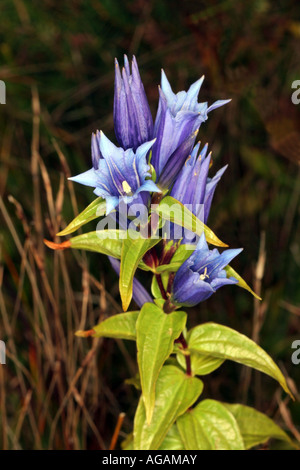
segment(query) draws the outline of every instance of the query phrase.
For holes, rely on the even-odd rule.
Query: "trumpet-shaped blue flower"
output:
[[[217,184],[225,171],[228,165],[225,166],[218,171],[213,178],[208,178],[208,172],[210,167],[211,157],[211,152],[207,156],[208,144],[205,145],[199,153],[200,143],[199,141],[194,148],[189,158],[187,159],[178,176],[171,191],[171,196],[178,200],[183,204],[187,205],[189,203],[191,211],[206,224],[210,209],[213,197]]]
[[[233,258],[237,256],[243,249],[227,249],[220,254],[217,249],[209,250],[204,234],[202,234],[197,245],[196,249],[190,257],[184,262],[175,275],[173,287],[172,300],[175,304],[186,306],[193,306],[207,299],[221,287],[225,285],[235,284],[239,281],[232,277],[227,278],[225,268]]]
[[[172,185],[176,179],[182,167],[188,156],[191,152],[193,148],[194,144],[198,131],[197,129],[186,139],[179,145],[170,157],[170,164],[168,164],[164,167],[157,183],[162,190],[169,189]]]
[[[130,68],[127,56],[125,54],[124,59],[124,66],[121,73],[117,59],[115,59],[115,82],[114,105],[114,127],[117,140],[121,147],[125,149],[131,148],[135,150],[142,144],[153,138],[153,121],[150,109],[139,72],[137,62],[135,57],[133,57],[132,64],[132,74]]]
[[[108,214],[122,201],[128,205],[141,194],[139,193],[160,192],[159,188],[155,184],[151,179],[145,179],[151,176],[149,172],[150,168],[146,160],[147,154],[156,140],[144,143],[135,150],[131,149],[125,150],[114,145],[103,133],[97,132],[97,135],[92,135],[92,154],[93,166],[90,170],[69,179],[73,181],[95,188],[94,192],[96,195],[106,199],[106,213]]]
[[[208,217],[213,197],[217,184],[227,167],[227,165],[220,169],[213,178],[208,178],[208,172],[210,167],[211,157],[211,152],[207,156],[208,145],[206,144],[199,153],[200,142],[198,142],[182,168],[175,182],[170,194],[174,198],[183,204],[199,219],[206,224]],[[183,235],[182,244],[198,243],[199,237],[185,229]],[[177,226],[172,226],[172,239],[178,239],[182,237],[182,229]]]
[[[187,92],[183,91],[176,94],[173,92],[169,82],[163,70],[162,72],[160,94],[158,110],[154,126],[154,137],[156,137],[156,141],[153,147],[151,163],[154,167],[159,177],[165,166],[173,167],[173,155],[176,159],[175,151],[188,137],[200,127],[201,123],[207,120],[209,112],[229,102],[231,100],[221,100],[217,101],[208,107],[207,102],[198,103],[198,96],[204,77],[192,84]],[[189,156],[187,152],[186,158]]]

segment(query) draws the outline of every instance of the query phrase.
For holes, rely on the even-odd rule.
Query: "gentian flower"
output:
[[[243,249],[229,249],[225,250],[220,254],[217,249],[209,250],[204,234],[202,234],[197,245],[196,249],[193,253],[182,265],[177,272],[174,279],[172,296],[171,301],[176,304],[186,306],[193,306],[207,299],[221,287],[225,285],[235,284],[239,281],[232,277],[227,278],[225,268],[233,258],[237,256]]]
[[[170,188],[176,179],[181,170],[184,163],[191,152],[193,148],[194,144],[196,138],[198,133],[198,129],[194,132],[178,146],[171,156],[170,159],[171,164],[164,167],[157,183],[160,189],[164,190]]]
[[[133,282],[133,288],[132,295],[134,300],[140,308],[147,302],[153,302],[153,300],[149,293],[147,291],[139,281],[134,277]],[[112,257],[108,256],[110,262],[113,268],[118,275],[120,274],[120,261]]]
[[[121,73],[117,59],[115,59],[115,82],[114,105],[114,127],[117,140],[121,147],[125,149],[132,148],[134,151],[142,144],[153,139],[153,121],[150,109],[138,69],[136,58],[133,55],[132,66],[132,74],[130,68],[127,56],[125,54],[124,59],[124,67]]]
[[[172,168],[175,156],[174,152],[188,137],[200,127],[201,123],[205,121],[209,112],[229,102],[231,100],[220,100],[215,102],[209,108],[206,102],[198,103],[198,96],[204,77],[192,84],[187,92],[184,91],[174,94],[166,76],[162,70],[160,94],[158,110],[154,126],[154,136],[156,140],[152,150],[151,163],[154,167],[158,178],[166,165],[170,168]],[[189,156],[187,152],[186,158]]]
[[[225,171],[228,165],[225,166],[218,171],[213,178],[209,178],[208,174],[211,158],[211,152],[207,156],[208,144],[205,145],[199,154],[200,142],[198,142],[182,168],[177,178],[171,191],[170,195],[185,205],[190,205],[189,208],[195,216],[199,218],[206,225],[213,197],[217,184]]]
[[[146,161],[146,157],[155,140],[145,143],[140,146],[134,152],[131,148],[126,150],[116,147],[102,132],[92,136],[92,154],[93,166],[90,170],[69,179],[76,182],[95,188],[94,192],[96,195],[106,199],[106,214],[108,214],[122,201],[126,204],[130,204],[138,197],[140,193],[160,192],[159,189],[151,179],[145,179],[151,176],[149,172],[150,168]]]
[[[217,184],[225,171],[228,165],[225,166],[218,171],[213,178],[208,178],[208,172],[210,167],[211,153],[207,155],[208,145],[207,143],[199,153],[200,142],[198,142],[182,168],[176,180],[170,193],[171,196],[183,204],[199,219],[206,225],[213,197]],[[200,238],[185,228],[182,238],[182,229],[175,225],[171,226],[170,234],[173,239],[182,239],[181,244],[195,244]]]

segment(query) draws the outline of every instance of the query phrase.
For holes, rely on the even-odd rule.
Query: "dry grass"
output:
[[[97,323],[107,315],[121,311],[119,305],[106,290],[103,284],[90,273],[85,253],[74,252],[70,255],[62,252],[51,252],[51,265],[47,266],[43,239],[46,232],[53,238],[64,223],[61,215],[65,192],[68,191],[74,215],[78,215],[78,207],[72,183],[68,182],[65,189],[65,178],[71,174],[66,160],[56,141],[52,142],[59,157],[64,175],[60,180],[58,191],[54,194],[49,175],[39,150],[40,103],[37,91],[34,87],[32,97],[33,123],[32,127],[31,166],[33,193],[33,224],[27,220],[20,202],[10,196],[7,203],[0,196],[0,212],[19,255],[18,263],[11,260],[3,245],[1,251],[7,269],[1,265],[0,278],[0,307],[1,323],[0,338],[6,338],[7,354],[7,366],[0,366],[0,406],[2,421],[2,449],[20,449],[24,447],[39,449],[78,449],[85,448],[90,444],[99,449],[105,449],[109,444],[111,436],[101,434],[95,415],[100,410],[102,393],[111,406],[101,410],[102,423],[111,418],[106,416],[113,410],[118,434],[120,429],[119,409],[113,394],[105,384],[99,382],[99,372],[95,355],[101,344],[101,339],[83,341],[74,337],[75,331]],[[10,275],[14,279],[16,294],[12,305],[10,296],[6,295],[4,277]],[[79,292],[72,284],[70,274],[76,269],[82,288]],[[134,372],[134,367],[123,343],[119,341],[119,345],[128,363],[129,373]],[[41,196],[42,192],[46,193],[47,208],[42,207]],[[22,223],[22,233],[16,226],[16,219]],[[111,446],[115,446],[118,435],[114,434]],[[9,154],[9,141],[4,149]],[[46,218],[42,216],[46,213],[50,215]],[[113,421],[107,430],[114,426]],[[27,335],[22,337],[22,331]]]

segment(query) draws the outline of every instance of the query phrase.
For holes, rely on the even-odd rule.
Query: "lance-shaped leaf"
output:
[[[145,408],[143,398],[141,397],[138,405],[134,421],[134,450],[157,450],[160,446],[175,420],[185,412],[197,400],[203,389],[203,384],[201,380],[197,378],[188,376],[182,371],[173,365],[169,365],[163,367],[159,375],[156,386],[156,394],[155,407],[150,425],[147,425]]]
[[[291,393],[284,377],[280,370],[269,355],[258,345],[247,337],[230,328],[210,322],[197,326],[190,331],[188,335],[188,345],[190,352],[194,351],[202,354],[216,357],[222,359],[228,359],[248,366],[258,370],[272,377],[279,382],[283,389],[292,397]]]
[[[160,371],[165,361],[173,351],[174,340],[177,339],[185,327],[187,316],[185,312],[177,311],[171,313],[167,315],[157,306],[152,303],[146,303],[142,308],[136,325],[137,339],[137,356],[139,368],[142,392],[146,413],[147,422],[150,424],[155,404],[155,388],[157,379]]]
[[[155,272],[157,273],[172,272],[177,272],[182,263],[178,262],[174,263],[171,262],[170,264],[160,265],[155,268]]]
[[[126,232],[122,230],[105,230],[103,231],[99,231],[91,232],[77,236],[68,240],[71,244],[71,248],[77,249],[81,249],[89,251],[101,253],[110,256],[120,259],[121,256],[122,244],[124,236],[126,236]]]
[[[50,248],[56,250],[63,250],[68,248],[79,249],[100,253],[116,258],[120,259],[121,255],[123,238],[126,236],[126,231],[120,230],[105,230],[99,231],[91,232],[74,237],[61,243],[55,243],[44,239],[44,243]]]
[[[262,300],[250,287],[244,280],[231,266],[228,265],[224,268],[227,274],[227,277],[233,277],[238,280],[238,283],[236,285],[250,292],[256,299],[261,300]]]
[[[293,442],[290,438],[274,421],[264,414],[250,407],[239,404],[231,404],[223,403],[224,406],[232,413],[236,420],[242,435],[246,449],[265,443],[271,438],[273,438],[285,441],[294,446]]]
[[[120,339],[135,340],[136,338],[136,322],[140,311],[132,311],[111,316],[92,328],[89,332],[88,336],[99,337],[120,338]],[[75,334],[78,336],[87,336],[84,332],[79,331]]]
[[[147,251],[158,243],[160,239],[147,239],[140,237],[138,233],[128,229],[127,233],[127,237],[123,240],[121,258],[120,273],[119,286],[123,309],[125,311],[128,309],[132,296],[133,279],[137,268],[140,262]]]
[[[56,234],[59,236],[64,236],[72,233],[77,230],[82,226],[95,219],[105,214],[106,210],[106,201],[99,197],[98,197],[76,217],[75,217],[65,229]]]
[[[177,426],[186,450],[244,450],[244,443],[237,423],[234,417],[224,405],[214,400],[204,400],[193,409],[186,413],[177,420]]]
[[[204,231],[207,242],[216,246],[225,247],[229,246],[225,244],[213,233],[213,231],[208,227],[180,202],[170,196],[166,196],[160,203],[156,208],[153,204],[152,210],[160,215],[162,219],[176,224],[200,236]]]

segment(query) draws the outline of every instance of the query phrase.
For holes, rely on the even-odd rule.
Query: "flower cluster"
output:
[[[94,193],[106,200],[106,214],[119,211],[122,203],[128,205],[138,202],[146,205],[155,194],[169,195],[183,204],[188,205],[195,216],[206,224],[216,186],[227,167],[220,169],[212,178],[208,176],[211,160],[207,143],[200,151],[200,143],[195,144],[200,125],[208,119],[209,112],[229,102],[231,100],[219,100],[209,106],[207,102],[198,102],[198,96],[204,77],[192,84],[188,90],[174,93],[164,71],[162,70],[157,113],[154,122],[136,61],[134,56],[131,66],[126,55],[122,71],[117,60],[115,62],[115,86],[113,115],[115,134],[119,147],[110,141],[101,130],[92,135],[91,149],[92,157],[92,169],[69,179],[94,188]],[[224,268],[241,250],[226,250],[221,254],[215,249],[209,251],[204,234],[199,239],[195,251],[181,266],[175,276],[171,296],[174,305],[193,305],[207,298],[221,286],[236,283],[236,279],[227,277]],[[136,292],[141,291],[140,286],[135,282]],[[181,240],[182,244],[189,242],[185,237]],[[143,292],[139,301],[145,297]],[[116,263],[113,267],[118,271]]]

